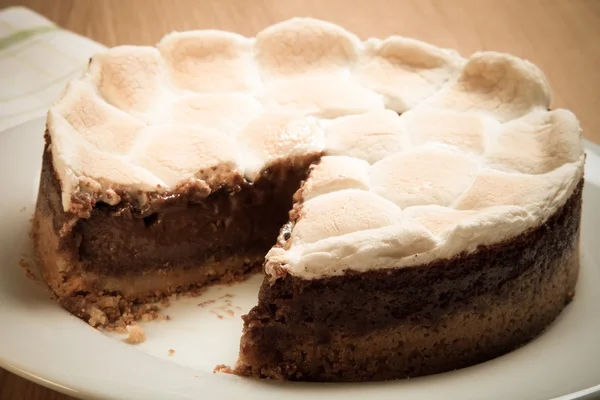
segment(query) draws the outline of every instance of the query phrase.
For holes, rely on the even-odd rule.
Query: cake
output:
[[[552,322],[573,296],[579,267],[578,247],[584,160],[579,122],[569,110],[550,110],[550,89],[542,72],[532,63],[507,54],[480,51],[465,59],[456,52],[400,36],[362,40],[337,25],[308,18],[295,18],[264,29],[254,39],[216,30],[177,32],[165,36],[156,47],[120,46],[93,56],[84,76],[71,82],[48,114],[39,193],[33,227],[35,250],[44,278],[64,308],[96,327],[133,320],[136,308],[175,293],[199,289],[211,283],[232,281],[262,270],[264,275],[256,306],[245,315],[236,374],[250,377],[314,381],[369,381],[421,376],[469,366],[505,354],[534,338]]]

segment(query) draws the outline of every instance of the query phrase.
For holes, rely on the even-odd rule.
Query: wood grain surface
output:
[[[109,46],[124,44],[152,45],[166,33],[177,30],[216,28],[234,31],[246,35],[253,35],[270,24],[295,16],[309,16],[337,23],[354,32],[362,38],[399,34],[430,42],[438,46],[455,48],[465,55],[482,50],[492,50],[508,52],[530,60],[544,70],[553,89],[553,106],[572,109],[581,120],[586,138],[600,143],[600,0],[437,0],[256,0],[34,0],[12,1],[0,0],[0,8],[16,5],[27,6],[66,28]],[[72,398],[46,389],[0,369],[0,399],[21,400],[64,400]]]

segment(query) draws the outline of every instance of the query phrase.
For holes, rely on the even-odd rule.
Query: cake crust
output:
[[[358,273],[348,272],[344,275],[306,280],[285,273],[273,282],[268,276],[261,286],[258,304],[244,318],[245,323],[236,373],[245,376],[289,380],[328,381],[369,381],[413,377],[442,372],[468,366],[500,356],[524,344],[539,334],[552,322],[573,296],[579,268],[579,233],[583,180],[570,198],[545,224],[503,243],[481,247],[475,252],[421,266]]]

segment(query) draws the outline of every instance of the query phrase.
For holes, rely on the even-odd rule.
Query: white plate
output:
[[[54,303],[41,283],[28,280],[19,265],[19,259],[31,257],[31,246],[28,237],[29,221],[34,209],[43,144],[44,120],[36,120],[0,134],[0,181],[2,185],[0,206],[0,366],[43,385],[76,397],[120,399],[194,399],[201,398],[294,400],[309,397],[318,400],[342,395],[345,399],[480,399],[516,399],[581,398],[599,389],[600,379],[600,314],[597,309],[600,302],[600,157],[588,150],[584,199],[583,238],[583,264],[575,298],[558,319],[543,335],[524,347],[500,358],[466,369],[417,379],[367,384],[333,384],[287,383],[251,380],[225,374],[212,374],[216,364],[234,364],[242,325],[239,315],[255,304],[260,277],[255,277],[244,283],[228,287],[214,287],[200,297],[177,301],[165,310],[173,319],[145,324],[147,341],[135,347],[122,342],[123,336],[106,336],[65,312]],[[203,307],[197,305],[207,300],[217,300]],[[169,356],[168,349],[175,349],[175,354]]]

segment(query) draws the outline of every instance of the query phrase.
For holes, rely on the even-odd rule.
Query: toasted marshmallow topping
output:
[[[401,210],[392,203],[370,192],[360,190],[348,189],[331,192],[327,195],[317,197],[305,203],[303,207],[303,215],[297,222],[290,238],[292,245],[308,244],[332,237],[364,230],[368,230],[397,224],[401,222]]]
[[[336,24],[300,17],[266,28],[253,39],[222,31],[194,31],[168,34],[156,47],[120,46],[94,56],[85,76],[71,83],[49,113],[47,123],[54,165],[61,182],[64,210],[77,210],[76,196],[85,195],[110,204],[118,204],[123,190],[142,204],[150,194],[168,192],[189,181],[209,190],[245,179],[254,182],[271,163],[325,153],[299,192],[299,203],[285,237],[267,255],[266,272],[276,278],[282,270],[305,279],[382,268],[393,268],[421,264],[475,250],[479,246],[502,242],[541,224],[566,202],[583,175],[584,160],[579,123],[573,114],[564,110],[549,111],[550,91],[543,73],[531,63],[506,54],[482,51],[465,60],[455,52],[399,36],[362,41]]]
[[[356,36],[336,25],[327,22],[304,18],[295,18],[285,22],[268,27],[256,36],[255,51],[257,62],[265,79],[285,78],[291,75],[301,75],[317,73],[345,72],[359,57],[361,42]]]
[[[404,112],[414,107],[421,101],[435,93],[441,86],[458,73],[464,61],[456,52],[441,49],[429,44],[408,38],[394,36],[381,41],[374,38],[365,43],[365,49],[355,73],[359,82],[381,94],[385,97],[386,107],[399,112]]]
[[[86,141],[100,150],[125,155],[131,150],[140,132],[147,125],[138,119],[108,104],[95,93],[92,86],[80,81],[72,81],[67,87],[62,101],[54,107],[53,112],[62,115],[71,126]]]
[[[157,49],[153,47],[119,46],[94,56],[91,60],[88,70],[88,78],[97,89],[99,93],[107,102],[124,111],[129,112],[135,115],[151,109],[157,102],[161,94],[161,76],[163,72],[163,62]]]
[[[374,164],[370,170],[371,190],[403,208],[418,205],[434,204],[448,206],[472,183],[477,171],[477,163],[472,158],[459,153],[429,149],[420,150],[392,155]]]
[[[328,154],[350,156],[362,159],[370,163],[374,163],[387,156],[401,152],[409,147],[410,143],[399,115],[395,112],[390,110],[377,110],[354,116],[340,117],[330,122],[326,129],[326,137]]]
[[[462,151],[480,154],[484,152],[486,137],[486,128],[488,131],[487,136],[493,135],[493,128],[491,128],[484,118],[476,114],[450,111],[446,110],[422,108],[406,114],[402,120],[414,146],[418,146],[430,143],[435,143],[457,147]]]
[[[176,87],[202,93],[226,93],[251,90],[256,84],[258,79],[256,66],[253,60],[253,41],[237,34],[221,31],[208,30],[204,31],[192,31],[170,34],[164,37],[157,46],[165,62],[172,81]]]
[[[291,114],[282,113],[278,114],[263,114],[249,123],[237,138],[239,147],[246,165],[248,179],[254,180],[263,168],[279,160],[283,160],[307,154],[320,152],[324,145],[324,136],[321,128],[314,119]]]
[[[233,137],[240,133],[250,122],[259,117],[262,111],[262,107],[260,103],[252,97],[236,94],[217,94],[215,95],[203,95],[186,97],[171,106],[160,121],[164,123],[174,122],[193,125],[200,125],[217,130],[220,134],[224,133]]]
[[[302,189],[302,196],[305,201],[317,196],[330,192],[346,189],[354,189],[369,190],[369,179],[368,172],[369,164],[365,161],[353,157],[341,156],[326,156],[321,158],[320,163],[316,165],[310,174],[311,179],[306,182]]]
[[[543,73],[535,65],[511,55],[493,52],[483,52],[472,55],[460,73],[457,80],[433,95],[426,103],[430,106],[460,111],[475,111],[494,116],[499,122],[505,122],[522,116],[537,109],[547,110],[550,104],[550,89]]]
[[[235,142],[231,137],[213,129],[201,126],[185,125],[155,125],[147,128],[140,137],[130,156],[131,161],[135,164],[152,171],[166,183],[167,187],[174,187],[180,182],[194,178],[205,180],[211,186],[218,186],[223,183],[227,183],[227,175],[243,175],[243,169]]]
[[[267,108],[274,109],[281,109],[324,118],[333,118],[350,114],[359,114],[375,109],[383,109],[384,105],[381,96],[352,81],[333,76],[334,77],[321,76],[315,77],[311,76],[293,79],[283,80],[269,86],[261,99]]]
[[[563,110],[557,110],[550,112],[535,112],[505,124],[495,146],[491,148],[486,157],[487,166],[500,170],[530,174],[544,174],[552,171],[567,163],[577,162],[583,151],[580,128],[576,117],[569,111]]]

